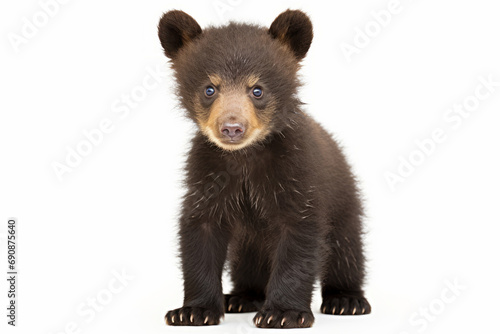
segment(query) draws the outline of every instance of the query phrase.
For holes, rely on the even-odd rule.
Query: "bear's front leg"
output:
[[[220,220],[210,219],[210,217],[191,218],[191,213],[187,213],[181,221],[180,228],[180,246],[184,283],[184,307],[167,312],[165,319],[167,324],[177,326],[190,326],[217,325],[224,314],[224,303],[221,280],[223,266],[226,256],[229,237],[229,231]]]
[[[295,223],[278,223],[272,237],[274,246],[272,260],[272,270],[266,293],[266,300],[262,308],[254,318],[255,325],[260,328],[302,328],[311,327],[315,319],[310,308],[313,286],[318,268],[319,258],[319,230],[316,223],[308,221],[302,221]]]

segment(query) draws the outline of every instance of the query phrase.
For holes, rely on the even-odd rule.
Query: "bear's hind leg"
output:
[[[359,217],[355,217],[353,221],[348,221],[344,226],[343,231],[334,230],[329,239],[330,247],[330,251],[323,268],[322,287],[322,294],[323,302],[321,306],[321,312],[325,314],[344,315],[356,315],[369,314],[371,311],[371,307],[365,297],[362,288],[365,272],[364,261],[365,261],[363,253]]]
[[[262,306],[265,299],[265,290],[269,277],[269,270],[267,267],[267,261],[262,253],[262,249],[258,249],[258,246],[254,243],[244,242],[238,246],[235,251],[235,255],[230,264],[230,272],[233,283],[233,289],[231,294],[225,294],[225,309],[227,313],[234,313],[255,312]]]

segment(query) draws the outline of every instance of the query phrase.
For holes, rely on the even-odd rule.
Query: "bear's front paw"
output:
[[[311,311],[287,310],[282,311],[277,309],[267,309],[261,311],[257,313],[253,320],[255,325],[260,328],[307,328],[312,326],[314,322],[314,317]]]
[[[178,326],[193,326],[214,325],[218,325],[220,322],[220,318],[224,316],[220,311],[199,307],[184,307],[167,312],[165,318],[167,325]]]

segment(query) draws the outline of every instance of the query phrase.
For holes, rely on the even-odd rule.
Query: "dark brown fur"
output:
[[[362,247],[362,208],[354,178],[339,147],[322,127],[300,109],[301,103],[297,97],[299,61],[306,55],[312,40],[312,25],[304,12],[288,10],[277,17],[269,29],[246,24],[232,23],[223,27],[211,27],[202,31],[194,19],[180,11],[168,11],[159,22],[159,35],[166,55],[171,58],[177,81],[179,98],[189,117],[199,125],[200,131],[195,133],[187,161],[186,194],[182,208],[179,233],[185,297],[183,307],[166,313],[166,322],[170,325],[217,325],[225,312],[257,312],[254,320],[257,327],[291,328],[311,326],[315,320],[310,308],[314,281],[320,278],[323,301],[321,312],[328,314],[368,314],[371,307],[364,297],[362,288],[365,269]],[[222,146],[222,134],[216,132],[220,116],[239,121],[251,120],[264,130],[252,140],[242,137],[242,148],[232,149],[232,143]],[[233,283],[232,293],[224,296],[220,277],[227,260]],[[252,98],[245,83],[248,78],[258,78],[258,86],[265,92],[261,99]],[[250,106],[243,117],[236,106],[222,103],[229,95]],[[204,95],[204,88],[212,84],[218,93],[209,98]],[[210,75],[224,82],[219,86],[211,83]],[[209,121],[216,111],[219,118]]]

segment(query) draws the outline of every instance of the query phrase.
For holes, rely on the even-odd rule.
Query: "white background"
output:
[[[177,256],[176,233],[183,164],[193,128],[176,105],[170,71],[157,38],[156,24],[163,11],[180,8],[196,18],[202,27],[234,20],[270,25],[274,18],[286,8],[304,9],[311,17],[316,33],[301,73],[306,84],[300,93],[308,111],[340,140],[361,183],[367,206],[366,237],[369,273],[365,292],[373,307],[373,314],[356,318],[320,315],[318,290],[312,306],[317,320],[310,332],[349,333],[414,333],[489,332],[497,327],[498,271],[499,195],[500,85],[458,125],[443,118],[453,105],[472,101],[480,76],[500,82],[499,4],[491,0],[457,1],[401,0],[399,13],[348,60],[341,50],[342,43],[353,44],[358,29],[376,28],[371,12],[386,9],[390,1],[263,1],[259,0],[157,1],[68,1],[16,50],[8,38],[22,33],[26,20],[32,21],[43,10],[38,0],[2,2],[0,10],[1,31],[0,172],[1,268],[6,271],[5,241],[7,218],[13,216],[19,219],[19,291],[18,328],[6,326],[7,280],[1,279],[2,327],[13,333],[193,333],[194,329],[167,327],[162,319],[166,311],[182,306],[182,281]],[[69,150],[86,140],[82,132],[96,129],[105,118],[113,122],[113,129],[77,166],[59,180],[53,169],[54,162],[64,163]],[[425,139],[440,127],[447,137],[393,190],[385,179],[388,172],[397,172],[401,158],[419,157],[417,142]],[[149,70],[158,68],[166,73],[157,87],[146,91],[146,95],[127,115],[115,113],[123,95],[139,90]],[[258,333],[250,321],[254,314],[227,315],[221,326],[195,329],[202,333]],[[115,270],[134,277],[123,286],[113,280]],[[91,320],[89,301],[97,297],[104,302]],[[462,286],[453,294],[446,282]]]

